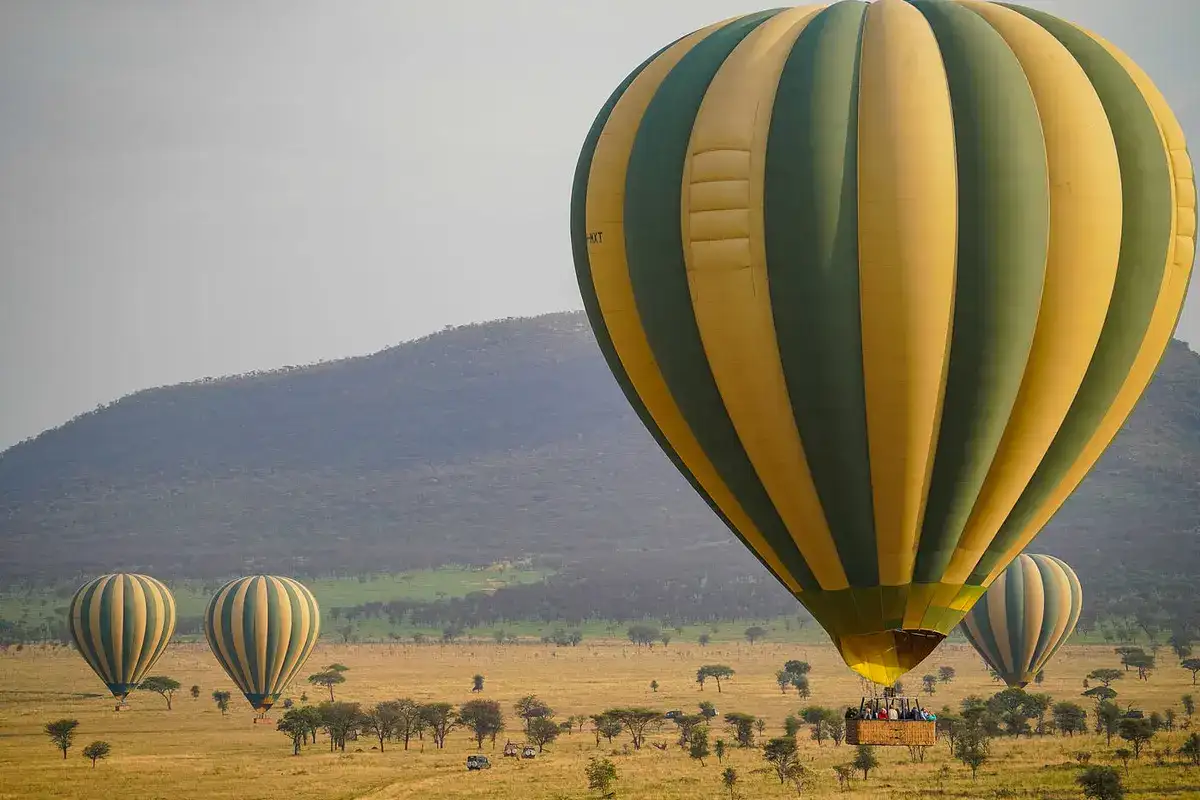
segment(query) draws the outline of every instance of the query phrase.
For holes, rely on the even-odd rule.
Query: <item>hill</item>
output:
[[[0,580],[49,580],[120,568],[145,570],[157,575],[209,578],[258,568],[304,574],[360,573],[459,564],[483,564],[530,555],[570,566],[572,575],[761,577],[762,572],[686,485],[633,416],[602,360],[583,314],[565,313],[454,328],[365,357],[142,391],[0,453]],[[1141,595],[1171,593],[1174,579],[1200,573],[1195,516],[1200,504],[1195,476],[1200,447],[1200,357],[1173,341],[1145,398],[1097,468],[1033,546],[1074,564],[1094,597],[1118,607],[1128,601],[1128,581],[1145,583]],[[1126,588],[1100,591],[1091,588],[1116,581]]]

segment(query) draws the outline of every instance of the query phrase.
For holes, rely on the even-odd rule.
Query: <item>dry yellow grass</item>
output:
[[[475,748],[464,731],[455,732],[444,751],[435,751],[430,740],[408,752],[391,745],[381,754],[366,737],[347,744],[347,753],[330,754],[325,740],[292,758],[289,741],[270,725],[252,725],[252,713],[203,645],[175,645],[153,671],[175,677],[185,685],[169,713],[158,695],[134,694],[131,711],[114,714],[111,700],[80,695],[104,690],[76,653],[32,650],[0,656],[0,798],[161,798],[168,800],[392,798],[505,798],[542,800],[588,797],[583,771],[590,755],[610,756],[618,770],[617,797],[676,800],[726,797],[715,758],[700,767],[675,746],[623,754],[606,745],[598,750],[590,732],[564,736],[533,762],[505,759],[485,746],[496,767],[483,773],[466,773],[463,761]],[[760,644],[701,647],[687,642],[640,652],[628,644],[587,642],[575,648],[493,644],[320,646],[308,666],[338,661],[352,668],[337,697],[367,703],[404,696],[460,703],[469,699],[472,674],[486,675],[485,698],[500,700],[509,714],[516,698],[534,692],[551,704],[562,718],[624,704],[694,711],[699,700],[713,700],[721,712],[744,711],[765,718],[769,735],[779,735],[784,717],[806,703],[842,707],[859,699],[860,683],[829,646]],[[962,798],[1019,797],[1076,799],[1074,752],[1092,751],[1092,763],[1114,763],[1102,737],[1051,737],[994,741],[992,758],[973,785],[968,770],[950,759],[945,743],[930,748],[924,763],[911,764],[905,748],[879,748],[880,769],[844,794],[838,791],[831,766],[852,759],[852,747],[819,747],[801,734],[801,750],[814,775],[804,797],[914,798],[938,794],[939,772],[948,764],[942,796]],[[945,663],[956,668],[959,677],[927,701],[928,706],[955,705],[967,694],[989,695],[998,690],[968,646],[947,645],[906,678],[910,692],[919,686],[921,674]],[[1177,765],[1158,766],[1145,754],[1125,779],[1130,798],[1200,798],[1200,770]],[[1115,665],[1111,648],[1071,646],[1057,656],[1040,691],[1091,706],[1080,694],[1082,676],[1095,667]],[[1179,706],[1181,694],[1192,692],[1189,673],[1173,666],[1157,671],[1147,683],[1128,678],[1117,684],[1121,699],[1149,711]],[[757,751],[732,751],[727,761],[739,770],[738,798],[789,798],[797,795],[770,776],[752,772],[766,765]],[[813,696],[808,702],[780,692],[772,675],[788,657],[811,661]],[[40,730],[44,723],[63,716],[80,720],[75,746],[65,762]],[[738,673],[719,695],[711,682],[702,693],[692,680],[701,663],[729,663]],[[113,755],[93,769],[79,753],[96,738],[112,743]],[[223,718],[209,697],[214,688],[234,691],[233,710]],[[1178,748],[1184,733],[1158,735],[1149,749]],[[198,701],[185,694],[193,682],[203,689]],[[305,688],[315,703],[321,691],[296,685],[295,697]],[[521,741],[518,725],[510,718],[513,741]],[[648,689],[651,679],[661,685],[657,695]],[[669,741],[667,728],[654,739]]]

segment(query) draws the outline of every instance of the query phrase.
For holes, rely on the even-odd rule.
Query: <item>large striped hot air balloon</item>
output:
[[[175,629],[176,608],[173,596],[163,583],[147,575],[118,573],[98,577],[82,585],[72,598],[69,609],[69,627],[77,649],[114,696],[123,700],[142,680],[164,651]]]
[[[712,509],[826,628],[851,668],[887,684],[926,658],[1073,491],[1114,436],[1146,387],[1175,327],[1193,264],[1197,208],[1192,169],[1180,125],[1149,77],[1110,43],[1061,19],[1020,6],[964,0],[849,1],[740,16],[688,34],[649,58],[618,87],[596,118],[579,158],[570,212],[574,257],[584,304],[608,364],[646,427]]]
[[[965,617],[960,627],[968,640],[988,665],[1011,687],[1025,687],[1041,670],[1073,632],[1082,609],[1082,589],[1077,576],[1067,564],[1052,556],[1023,554],[1010,564]]]
[[[299,582],[287,577],[256,575],[232,580],[220,588],[209,602],[204,615],[205,634],[214,655],[225,671],[257,711],[264,712],[270,708],[305,663],[318,639],[320,623],[318,603],[311,592]]]

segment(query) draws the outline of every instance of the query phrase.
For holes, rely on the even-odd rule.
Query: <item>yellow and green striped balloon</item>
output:
[[[1082,609],[1082,589],[1076,574],[1066,563],[1051,556],[1022,554],[1012,562],[963,619],[961,630],[988,665],[1011,687],[1025,687],[1042,669],[1074,631]]]
[[[220,588],[209,602],[204,615],[205,636],[216,659],[255,709],[264,712],[271,707],[305,663],[318,640],[320,624],[318,602],[308,589],[292,578],[256,575],[232,580]]]
[[[69,606],[69,628],[77,649],[115,697],[125,698],[139,684],[164,651],[175,629],[176,608],[173,596],[163,583],[147,575],[118,573],[101,576],[84,584],[75,593]]]
[[[1010,4],[945,0],[846,1],[739,16],[689,34],[656,53],[629,75],[604,105],[585,141],[576,172],[570,215],[574,258],[584,304],[607,362],[645,426],[714,511],[826,628],[851,668],[887,684],[924,659],[1057,510],[1091,468],[1141,396],[1173,332],[1189,281],[1195,251],[1196,193],[1182,129],[1161,94],[1132,61],[1100,37],[1045,13]]]

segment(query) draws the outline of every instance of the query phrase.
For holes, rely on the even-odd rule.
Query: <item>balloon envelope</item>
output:
[[[1194,254],[1195,188],[1182,130],[1159,92],[1136,64],[1099,37],[1039,11],[990,3],[883,0],[869,4],[848,1],[739,16],[685,36],[649,58],[620,84],[593,123],[579,158],[570,209],[574,259],[585,308],[608,364],[641,420],[696,491],[828,631],[848,664],[865,677],[887,684],[927,657],[1088,473],[1142,394],[1171,336],[1186,292]]]
[[[1051,556],[1022,554],[1005,570],[964,618],[961,628],[969,641],[992,669],[1011,687],[1024,687],[1036,676],[1073,632],[1082,609],[1082,590],[1077,576],[1067,564]]]
[[[226,672],[256,710],[265,711],[271,707],[305,663],[317,641],[319,633],[319,610],[316,599],[306,587],[291,578],[262,575],[255,575],[232,580],[219,589],[210,601],[204,615],[205,634],[213,654]]]
[[[86,583],[77,590],[69,606],[69,626],[72,637],[81,655],[115,696],[123,698],[139,684],[164,651],[175,629],[176,611],[174,598],[164,584],[147,575],[119,573],[101,576]]]

